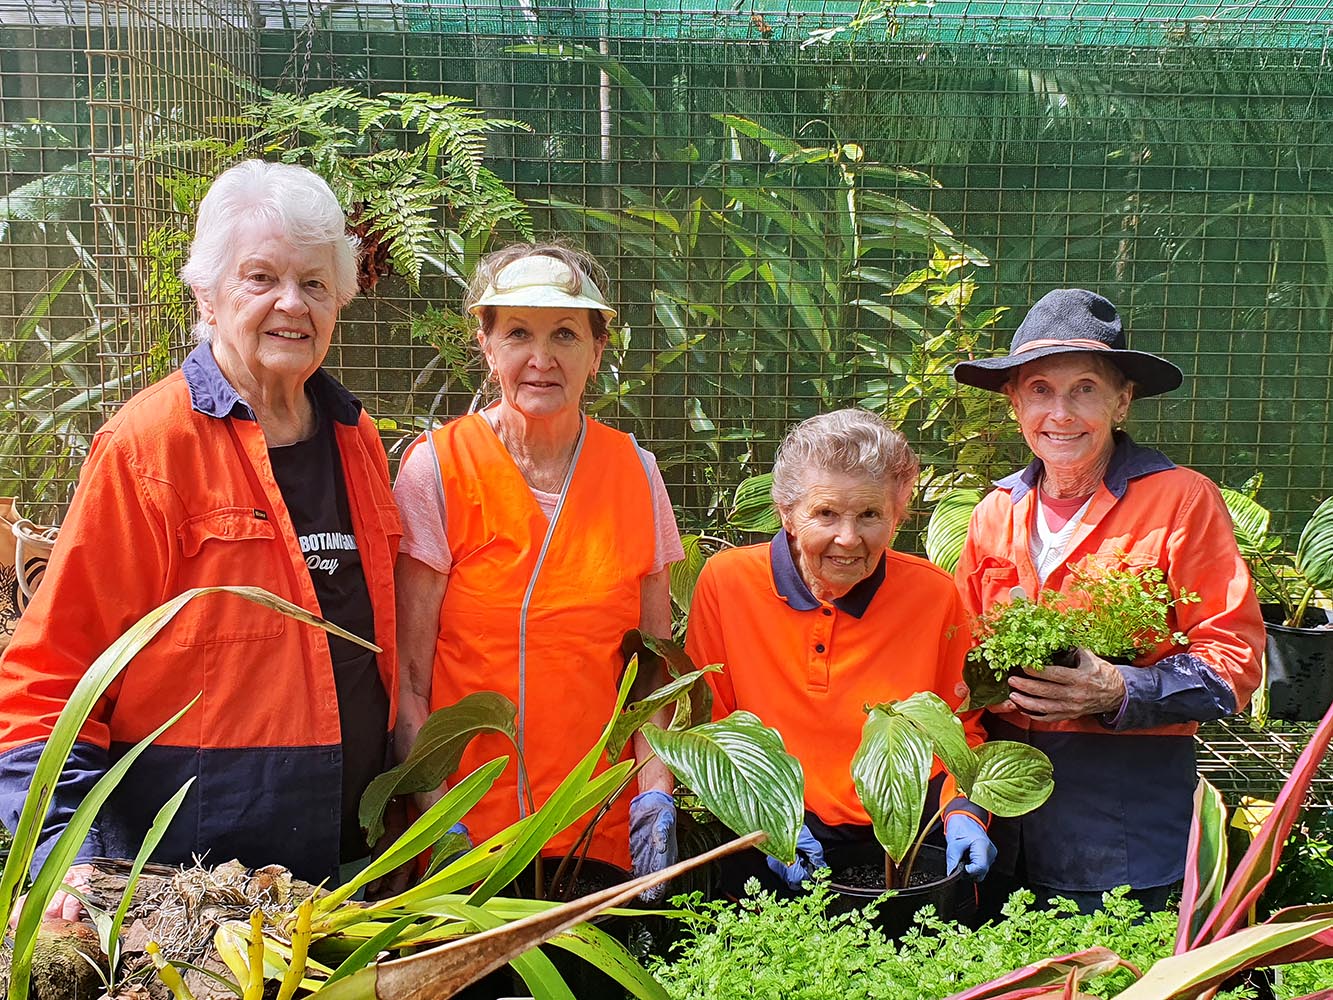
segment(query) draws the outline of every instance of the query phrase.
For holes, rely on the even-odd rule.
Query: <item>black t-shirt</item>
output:
[[[318,427],[313,437],[293,445],[269,449],[271,464],[306,560],[323,617],[360,637],[374,641],[374,615],[355,538],[344,477],[332,424],[316,403]],[[346,862],[365,856],[368,851],[357,817],[360,797],[371,780],[385,769],[389,700],[380,677],[375,654],[334,635],[328,635],[340,718],[343,761],[341,859]]]

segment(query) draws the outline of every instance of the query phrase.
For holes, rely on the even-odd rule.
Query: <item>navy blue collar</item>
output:
[[[254,412],[222,373],[208,343],[202,343],[193,350],[182,365],[182,373],[187,384],[192,408],[202,414],[218,418],[233,416],[240,419],[255,420]],[[358,423],[362,407],[361,402],[335,379],[320,368],[306,382],[319,409],[341,423],[354,426]]]
[[[822,607],[821,602],[815,598],[801,576],[793,560],[785,531],[779,531],[770,542],[770,564],[777,592],[793,609],[800,611],[812,611]],[[874,571],[851,588],[845,595],[830,602],[839,610],[858,618],[862,618],[886,576],[886,556],[882,556]]]
[[[1114,436],[1116,444],[1103,481],[1107,489],[1118,500],[1123,498],[1130,480],[1154,473],[1175,468],[1175,464],[1160,451],[1137,445],[1128,434],[1122,431],[1115,431]],[[1043,462],[1035,458],[1025,469],[995,482],[996,486],[1010,491],[1012,502],[1016,504],[1029,492],[1037,487],[1043,470]]]

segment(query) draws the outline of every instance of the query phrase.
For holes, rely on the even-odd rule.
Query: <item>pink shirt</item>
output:
[[[413,449],[401,465],[394,487],[394,496],[401,516],[403,531],[400,551],[424,563],[443,575],[448,575],[452,565],[452,555],[448,547],[446,533],[447,513],[431,449],[424,445]],[[654,456],[640,447],[639,452],[648,475],[654,504],[656,528],[656,550],[652,572],[656,573],[685,557],[673,509]],[[533,496],[548,519],[553,515],[560,494],[534,490]]]

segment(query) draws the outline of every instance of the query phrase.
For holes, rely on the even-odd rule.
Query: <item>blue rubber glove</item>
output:
[[[827,866],[822,845],[813,835],[807,826],[803,824],[799,832],[796,845],[797,851],[795,861],[789,865],[784,864],[775,857],[767,856],[766,861],[769,868],[789,889],[796,890],[817,870]]]
[[[949,873],[953,872],[958,864],[966,857],[964,873],[978,882],[984,880],[998,853],[996,848],[989,838],[985,829],[978,820],[964,812],[955,812],[946,818],[945,824],[946,854],[946,868]]]
[[[676,833],[676,809],[672,796],[657,789],[636,794],[630,803],[630,850],[635,878],[659,871],[677,862],[678,856]],[[663,883],[644,892],[640,896],[645,902],[654,903],[664,898],[668,883]]]

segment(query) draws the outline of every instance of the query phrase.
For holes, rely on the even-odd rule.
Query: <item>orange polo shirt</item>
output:
[[[697,665],[722,664],[725,671],[707,675],[715,694],[714,717],[746,709],[780,732],[787,750],[800,760],[805,773],[805,806],[829,826],[871,822],[855,791],[849,766],[859,744],[868,706],[931,690],[956,708],[963,663],[971,641],[961,600],[950,576],[923,559],[889,550],[874,573],[838,600],[820,601],[811,594],[795,567],[784,532],[768,543],[723,551],[708,561],[694,589],[686,648]],[[977,746],[984,740],[977,712],[963,718],[968,743]],[[948,802],[956,792],[947,778],[942,800]]]

